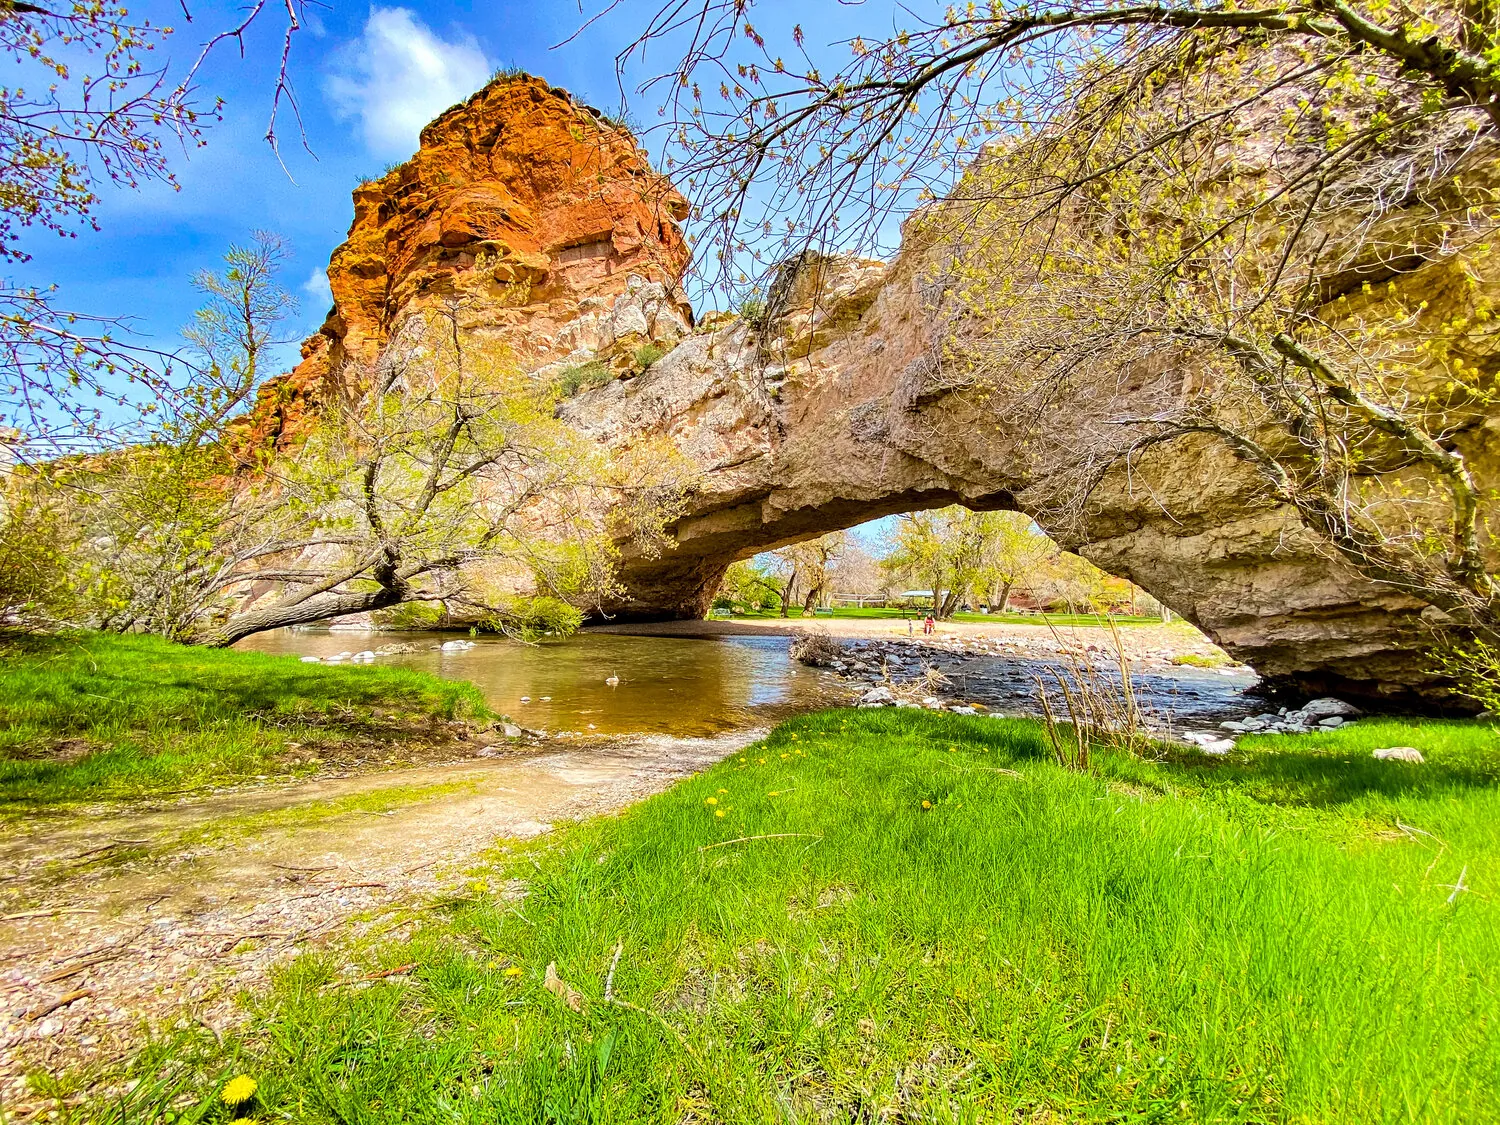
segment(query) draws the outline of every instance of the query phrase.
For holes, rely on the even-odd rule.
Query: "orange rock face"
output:
[[[539,78],[499,79],[425,126],[415,157],[354,191],[354,218],[347,240],[333,252],[328,271],[335,306],[318,334],[304,343],[302,364],[265,387],[241,431],[258,444],[293,438],[322,396],[357,378],[407,318],[433,305],[458,299],[465,322],[482,326],[485,340],[508,349],[525,368],[561,361],[579,348],[597,345],[597,327],[632,278],[661,286],[674,310],[672,319],[689,323],[691,312],[678,287],[690,253],[677,223],[687,215],[687,203],[651,165],[631,134]]]

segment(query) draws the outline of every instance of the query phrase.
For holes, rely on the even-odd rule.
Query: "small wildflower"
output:
[[[770,791],[768,794],[769,797],[775,797],[779,796],[779,791]]]
[[[725,811],[722,809],[716,809],[714,815],[718,818],[723,818],[725,815]]]
[[[784,753],[780,755],[780,758],[784,760],[788,758],[789,756],[788,754]]]
[[[252,1078],[246,1075],[239,1075],[227,1082],[221,1093],[221,1101],[228,1106],[240,1106],[255,1096],[257,1088],[257,1082]]]
[[[927,800],[923,800],[921,803],[921,807],[925,810],[930,810],[932,806],[931,802]]]
[[[719,788],[716,792],[721,795],[726,794],[728,792],[726,788]]]
[[[520,966],[513,965],[508,967],[503,971],[503,975],[507,977],[513,978],[521,976],[523,971]]]
[[[705,800],[705,804],[712,806],[717,805],[718,801],[716,797],[710,797]]]

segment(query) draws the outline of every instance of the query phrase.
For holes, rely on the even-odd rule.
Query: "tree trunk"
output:
[[[1009,598],[1013,588],[1014,580],[1005,582],[1002,586],[997,606],[992,606],[993,611],[1002,614],[1006,612],[1008,605]]]
[[[230,618],[221,628],[196,636],[191,643],[211,647],[226,647],[247,636],[272,629],[316,622],[334,617],[386,608],[402,603],[410,598],[412,592],[405,582],[367,592],[333,593],[322,594],[295,605],[273,605]]]
[[[781,593],[781,602],[780,617],[789,619],[789,605],[794,600],[796,583],[798,575],[797,570],[793,569],[784,588]]]

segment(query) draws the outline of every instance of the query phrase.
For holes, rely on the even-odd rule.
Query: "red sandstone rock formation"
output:
[[[669,314],[620,339],[633,345],[676,340],[692,315],[678,287],[690,253],[677,223],[687,215],[687,204],[666,179],[654,171],[630,132],[537,77],[500,78],[423,128],[420,149],[411,159],[354,190],[354,219],[346,241],[333,252],[327,272],[335,304],[319,333],[303,343],[303,360],[292,373],[268,382],[239,430],[248,446],[264,449],[295,437],[322,397],[340,390],[372,362],[408,319],[440,303],[458,301],[462,322],[489,346],[507,348],[527,368],[558,362],[581,349],[591,355],[609,334],[608,313],[632,279],[661,286]]]

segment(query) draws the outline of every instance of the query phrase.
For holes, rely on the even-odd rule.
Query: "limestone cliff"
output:
[[[409,318],[437,302],[458,300],[463,329],[475,344],[504,348],[539,378],[592,361],[617,376],[562,403],[562,416],[606,445],[623,452],[667,437],[695,469],[687,514],[670,529],[671,548],[657,556],[622,544],[624,595],[609,612],[637,619],[702,616],[730,561],[880,515],[958,502],[981,508],[1048,509],[1048,481],[1030,476],[1020,434],[968,404],[961,388],[946,386],[932,361],[932,303],[919,253],[892,262],[808,260],[782,274],[767,322],[754,329],[729,316],[696,327],[678,286],[689,255],[677,225],[685,203],[649,166],[629,135],[536,78],[497,82],[428,125],[414,159],[356,191],[352,231],[329,265],[336,306],[294,373],[268,387],[255,423],[268,438],[295,429],[297,409],[350,385]],[[1104,568],[1133,579],[1268,677],[1311,690],[1410,700],[1430,690],[1419,604],[1360,578],[1319,549],[1292,513],[1267,501],[1255,473],[1206,440],[1184,439],[1156,450],[1126,478],[1107,480],[1088,523],[1047,529]],[[647,342],[667,351],[652,363],[630,358]]]

